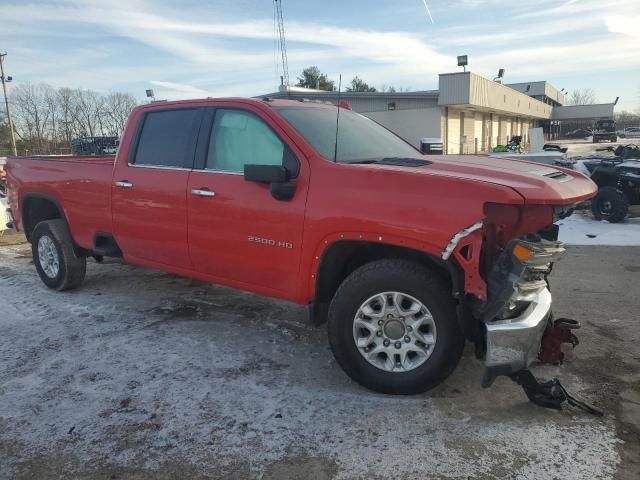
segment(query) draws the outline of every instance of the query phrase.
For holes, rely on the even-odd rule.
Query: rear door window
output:
[[[200,117],[198,109],[176,109],[150,112],[145,115],[137,146],[136,152],[133,164],[143,166],[150,166],[182,168],[191,168],[193,160],[193,153],[195,146],[197,127]]]

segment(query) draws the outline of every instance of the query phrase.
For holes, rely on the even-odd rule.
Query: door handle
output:
[[[129,182],[125,181],[116,181],[115,184],[115,186],[122,188],[132,188],[133,186],[133,184]]]
[[[209,190],[199,189],[194,189],[190,191],[193,195],[205,197],[213,197],[215,196],[215,192]]]

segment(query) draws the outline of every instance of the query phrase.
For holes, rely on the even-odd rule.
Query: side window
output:
[[[186,154],[192,150],[194,126],[198,113],[198,109],[178,109],[153,112],[146,113],[138,142],[135,158],[133,163],[137,165],[172,167],[183,167],[187,164]]]
[[[282,140],[257,116],[247,111],[227,109],[218,109],[216,112],[205,165],[205,169],[238,172],[244,172],[244,164],[283,165],[285,158],[290,156]]]

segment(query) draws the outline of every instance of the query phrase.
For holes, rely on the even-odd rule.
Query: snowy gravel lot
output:
[[[452,378],[430,393],[411,397],[392,397],[369,392],[352,383],[333,361],[323,328],[309,325],[304,308],[112,261],[101,265],[89,263],[86,283],[74,292],[58,293],[45,289],[37,277],[25,245],[0,248],[0,478],[92,478],[117,479],[144,478],[495,478],[632,479],[640,469],[640,334],[638,285],[640,247],[574,247],[557,267],[552,280],[557,301],[556,313],[582,319],[581,346],[569,353],[565,367],[535,367],[539,377],[560,377],[568,389],[606,408],[606,416],[599,419],[572,409],[559,412],[540,409],[527,402],[521,389],[502,378],[489,390],[480,388],[482,367],[469,348]]]

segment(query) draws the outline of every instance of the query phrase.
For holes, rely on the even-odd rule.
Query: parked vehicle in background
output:
[[[119,144],[119,137],[112,137],[98,136],[96,137],[84,137],[73,139],[71,143],[73,155],[80,156],[102,156],[115,155]]]
[[[588,160],[583,162],[590,174],[591,178],[598,186],[598,195],[591,201],[593,216],[599,220],[606,220],[612,223],[622,222],[628,215],[629,205],[640,205],[640,147],[633,145],[620,146],[601,149],[614,152],[616,157],[612,158]]]
[[[493,148],[492,153],[504,153],[508,152],[513,153],[524,153],[524,150],[522,146],[522,136],[515,136],[505,145],[498,145]]]
[[[86,257],[118,256],[131,263],[305,304],[315,324],[327,322],[330,345],[339,364],[357,382],[378,392],[409,395],[435,387],[455,369],[467,340],[473,342],[486,367],[485,387],[498,375],[514,375],[527,369],[540,352],[542,335],[561,327],[553,323],[547,277],[554,263],[564,252],[555,221],[570,214],[575,205],[595,195],[596,185],[579,172],[525,162],[473,156],[426,156],[380,125],[347,109],[340,110],[338,134],[336,130],[337,108],[331,105],[291,100],[211,99],[147,104],[133,110],[116,157],[9,158],[8,165],[9,202],[16,226],[31,242],[35,267],[44,284],[59,291],[79,286],[85,278]]]
[[[617,142],[617,135],[615,121],[607,119],[609,120],[598,120],[593,131],[592,130],[593,143],[598,143],[602,141],[607,140],[611,142]]]
[[[5,196],[6,198],[6,173],[3,168],[4,167],[0,166],[0,197],[4,198]]]
[[[591,130],[583,129],[577,129],[569,132],[564,135],[568,138],[586,138],[592,135],[592,131]]]
[[[627,127],[618,135],[622,138],[640,138],[640,127]]]

